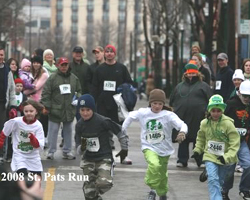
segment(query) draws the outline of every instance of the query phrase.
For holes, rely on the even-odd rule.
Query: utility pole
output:
[[[30,3],[29,7],[30,5],[29,10],[30,8],[29,13],[29,56],[30,58],[32,54],[31,45],[31,30],[32,16],[32,0],[30,0],[29,4]]]

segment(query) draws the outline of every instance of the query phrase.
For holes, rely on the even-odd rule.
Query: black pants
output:
[[[186,164],[188,162],[189,156],[189,143],[193,143],[193,145],[192,149],[194,149],[196,141],[192,140],[193,139],[186,138],[183,142],[179,144],[178,153],[178,159],[177,163],[181,163]],[[196,161],[198,166],[200,166],[202,163],[202,159],[203,155],[200,155],[200,158]]]
[[[43,127],[44,132],[44,136],[47,137],[48,129],[48,115],[45,115],[41,114],[39,121],[40,121]]]

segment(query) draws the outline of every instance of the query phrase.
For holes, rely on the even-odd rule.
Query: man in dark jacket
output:
[[[215,94],[218,94],[222,96],[225,102],[229,99],[230,95],[234,89],[234,86],[232,81],[232,77],[234,73],[232,69],[228,66],[228,58],[227,54],[223,53],[220,53],[217,57],[219,68],[220,66],[220,69],[216,76],[216,81],[214,91]]]
[[[116,51],[115,47],[111,45],[107,45],[105,48],[105,52],[104,54],[106,59],[105,62],[98,67],[95,72],[93,80],[93,95],[96,101],[97,105],[97,112],[102,115],[110,118],[117,123],[122,124],[122,122],[118,118],[118,108],[116,103],[114,100],[113,95],[117,94],[117,87],[124,83],[132,83],[132,80],[126,66],[116,61],[115,56],[116,58]],[[132,162],[128,161],[127,163],[125,159],[124,164],[129,164]]]
[[[89,66],[88,64],[83,61],[83,48],[79,46],[75,46],[77,47],[74,47],[72,55],[73,56],[73,60],[69,65],[71,69],[71,74],[72,72],[75,76],[76,75],[80,82],[82,91],[82,94],[89,93],[88,89],[87,78],[87,70]]]
[[[97,67],[103,63],[105,62],[104,55],[104,51],[103,47],[99,46],[96,47],[96,48],[92,50],[93,55],[94,54],[96,61],[96,62],[90,65],[87,70],[87,75],[88,89],[91,94],[92,94],[93,89],[92,80],[93,82],[93,77]]]

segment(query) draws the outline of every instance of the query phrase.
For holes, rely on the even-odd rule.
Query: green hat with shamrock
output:
[[[224,112],[226,108],[227,105],[223,102],[223,97],[221,95],[215,94],[217,95],[212,95],[214,96],[210,97],[209,102],[207,108],[208,112],[210,112],[213,108],[217,108],[221,110],[223,111],[221,112]]]

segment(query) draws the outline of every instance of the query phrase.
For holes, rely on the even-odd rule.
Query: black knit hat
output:
[[[93,97],[94,96],[92,96],[89,94],[86,94],[82,95],[80,98],[79,96],[78,103],[78,109],[82,108],[80,107],[85,107],[90,108],[94,113],[96,110],[95,105],[95,101]]]
[[[32,65],[34,62],[41,63],[39,64],[43,65],[43,58],[40,56],[35,56],[31,59]]]

